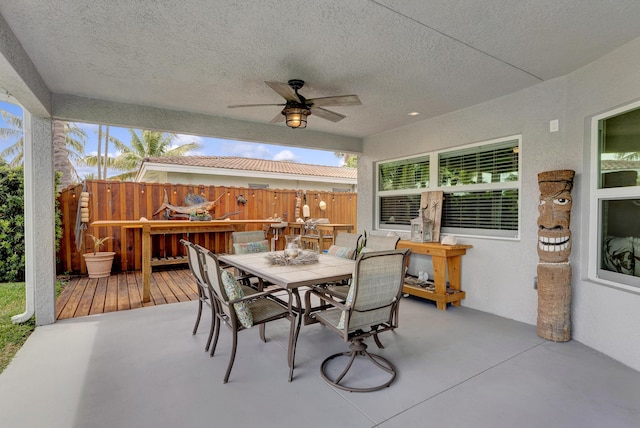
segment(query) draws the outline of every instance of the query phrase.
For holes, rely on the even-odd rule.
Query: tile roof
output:
[[[143,162],[186,166],[218,168],[240,170],[246,170],[270,173],[277,173],[316,176],[351,179],[357,179],[357,169],[345,167],[337,167],[299,163],[284,161],[276,161],[260,159],[239,157],[215,156],[168,156],[164,157],[155,157],[145,158]]]
[[[602,164],[602,170],[640,170],[640,161],[622,160],[603,160],[601,166]]]

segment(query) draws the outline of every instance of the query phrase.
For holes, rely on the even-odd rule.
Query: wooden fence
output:
[[[99,220],[138,220],[142,217],[152,220],[162,218],[162,212],[154,217],[153,213],[160,207],[166,194],[170,204],[184,206],[185,196],[189,193],[201,195],[208,201],[217,201],[212,217],[217,218],[233,213],[230,218],[236,220],[251,220],[271,218],[277,215],[285,221],[295,221],[296,196],[300,195],[310,208],[310,218],[327,218],[333,223],[350,223],[356,226],[357,194],[338,192],[242,188],[207,185],[186,185],[108,181],[86,181],[84,191],[90,192],[89,207],[90,222],[87,229],[82,233],[78,249],[76,245],[76,220],[79,215],[78,207],[83,185],[72,186],[62,191],[59,197],[63,230],[58,257],[57,273],[87,273],[82,254],[91,250],[92,241],[88,234],[113,237],[105,242],[102,251],[115,251],[114,271],[122,270],[122,256],[125,251],[129,262],[127,270],[141,270],[141,237],[137,230],[128,229],[124,230],[118,227],[102,227],[96,231],[90,226],[91,222]],[[153,257],[185,256],[184,248],[179,242],[183,235],[152,236]],[[223,252],[227,246],[228,234],[203,233],[189,239],[216,252]],[[323,212],[319,207],[319,201],[325,201],[327,208]],[[126,233],[126,248],[122,248],[122,233]],[[239,203],[237,198],[242,195],[246,200],[245,204]]]

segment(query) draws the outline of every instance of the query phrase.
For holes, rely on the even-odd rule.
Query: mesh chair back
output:
[[[394,316],[395,306],[399,300],[404,282],[404,272],[407,256],[411,252],[407,249],[364,253],[358,257],[355,268],[351,293],[353,293],[351,306],[349,312],[348,333],[361,329],[367,332],[373,326],[386,323],[391,324]]]
[[[217,257],[209,251],[205,251],[203,254],[205,271],[205,278],[208,284],[216,295],[217,300],[222,303],[218,306],[219,310],[222,310],[227,317],[231,317],[231,306],[225,303],[228,302],[228,298],[221,280],[219,263]]]
[[[367,251],[377,251],[392,250],[396,248],[397,244],[401,237],[394,236],[369,235],[366,240],[365,247]]]
[[[343,232],[339,232],[336,236],[334,242],[335,245],[345,247],[353,248],[357,249],[362,236],[361,234]]]
[[[187,249],[187,255],[189,267],[191,272],[195,278],[197,285],[205,297],[211,298],[209,291],[204,279],[203,275],[202,260],[198,248],[194,244],[190,242],[185,240],[180,240]]]
[[[244,243],[262,241],[266,239],[265,232],[262,230],[258,231],[250,231],[236,232],[232,232],[232,237],[233,243]]]

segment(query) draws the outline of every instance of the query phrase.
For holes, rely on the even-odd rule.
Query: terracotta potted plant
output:
[[[116,252],[110,252],[98,251],[103,245],[106,240],[110,239],[110,237],[99,238],[93,235],[89,235],[93,240],[94,245],[93,248],[93,253],[89,253],[83,254],[87,268],[89,278],[101,278],[110,276],[113,260]]]

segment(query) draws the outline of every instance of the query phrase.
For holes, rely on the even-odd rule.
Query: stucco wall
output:
[[[574,338],[623,362],[628,365],[640,370],[640,301],[640,294],[607,287],[587,280],[588,248],[588,235],[596,231],[589,231],[589,184],[586,178],[580,192],[580,206],[576,208],[583,214],[582,228],[578,231],[582,236],[583,250],[580,256],[584,268],[579,272],[575,272],[573,308]],[[640,99],[640,39],[637,39],[569,76],[568,82],[567,113],[568,120],[567,141],[581,146],[583,159],[585,177],[593,173],[590,169],[591,136],[589,127],[593,116]]]
[[[333,191],[333,189],[344,189],[350,191],[355,191],[355,186],[340,184],[321,182],[316,182],[292,180],[283,180],[264,178],[252,178],[233,176],[219,176],[204,174],[187,174],[170,172],[166,172],[163,182],[181,184],[200,184],[207,185],[211,184],[238,187],[249,187],[249,184],[262,184],[267,185],[271,189],[295,189],[304,190]]]
[[[521,232],[519,241],[459,238],[463,242],[474,246],[463,259],[462,284],[468,295],[462,305],[535,325],[537,321],[537,292],[533,287],[538,259],[536,248],[536,228],[538,196],[537,173],[557,169],[574,169],[576,173],[571,229],[574,237],[571,261],[573,268],[573,338],[640,370],[640,329],[640,299],[638,295],[611,289],[585,281],[586,271],[588,208],[588,156],[589,142],[585,133],[585,122],[587,117],[640,97],[640,38],[572,75],[538,84],[534,87],[476,106],[365,139],[364,153],[359,160],[358,224],[360,229],[373,230],[373,189],[362,184],[373,181],[375,175],[374,162],[516,134],[522,134]],[[549,120],[559,119],[560,130],[553,133],[549,131]]]

